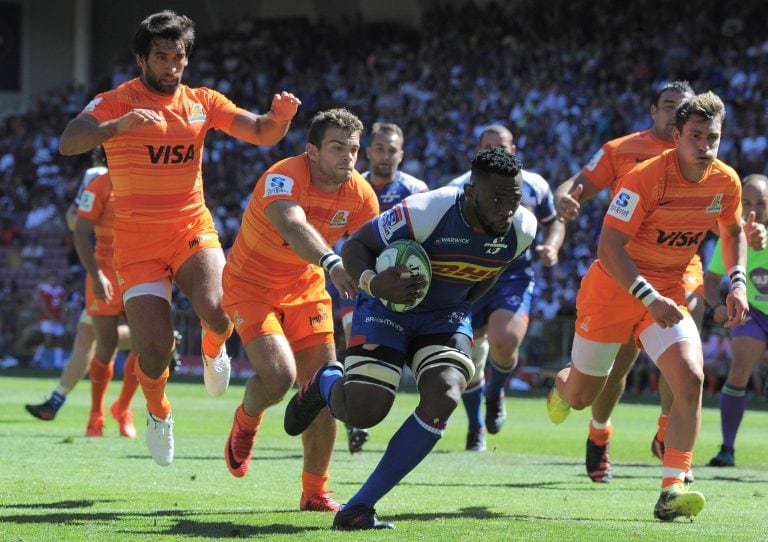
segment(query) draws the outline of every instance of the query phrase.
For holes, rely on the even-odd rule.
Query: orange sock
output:
[[[596,429],[590,421],[589,428],[589,439],[599,446],[604,446],[610,440],[612,433],[613,427],[611,422],[608,422],[607,426],[603,429]]]
[[[91,392],[92,396],[91,415],[95,414],[104,415],[104,399],[106,395],[107,388],[113,376],[114,370],[114,363],[105,363],[101,361],[94,356],[90,362],[89,376],[91,384]]]
[[[138,381],[136,373],[136,368],[138,364],[138,354],[132,351],[127,357],[123,369],[123,382],[119,396],[115,403],[118,411],[123,411],[130,410],[132,399],[138,387]]]
[[[169,373],[167,367],[159,378],[155,379],[151,378],[144,373],[139,362],[136,365],[136,375],[145,397],[148,411],[157,418],[162,419],[166,419],[170,413],[171,409],[170,403],[164,392]]]
[[[322,475],[313,474],[305,470],[302,473],[302,478],[303,494],[305,498],[307,498],[313,495],[319,495],[327,493],[326,484],[329,477],[327,472]]]
[[[201,324],[205,332],[202,341],[201,347],[204,354],[210,357],[215,357],[218,355],[227,339],[230,337],[233,331],[234,327],[233,323],[230,321],[228,328],[224,333],[220,334],[213,331],[206,323],[201,320]]]
[[[663,460],[663,470],[662,489],[676,483],[683,483],[685,473],[689,471],[692,463],[692,452],[668,447],[666,447]]]
[[[661,414],[658,419],[657,424],[658,424],[657,437],[659,441],[664,442],[665,434],[667,426],[668,419],[668,415]]]
[[[263,418],[265,411],[263,411],[258,414],[254,416],[250,415],[245,412],[242,402],[236,411],[236,417],[237,421],[240,426],[254,431],[258,429]]]

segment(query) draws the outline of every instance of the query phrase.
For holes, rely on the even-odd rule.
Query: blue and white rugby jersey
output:
[[[428,185],[423,181],[402,171],[398,170],[393,181],[381,187],[377,187],[372,184],[380,205],[380,213],[390,209],[395,205],[399,203],[406,197],[413,194],[425,192],[429,190]],[[370,171],[366,171],[361,175],[370,182]]]
[[[421,312],[452,307],[466,301],[468,292],[476,283],[492,277],[517,258],[529,247],[536,235],[536,217],[521,205],[513,217],[512,225],[504,237],[492,238],[483,231],[472,229],[462,212],[463,192],[454,187],[444,187],[428,192],[409,196],[401,203],[373,219],[372,226],[381,248],[399,239],[414,239],[422,245],[430,259],[433,273],[431,285],[424,300],[409,312]]]
[[[531,211],[542,225],[546,225],[554,221],[557,216],[552,190],[547,181],[539,174],[522,169],[522,177],[523,181],[521,205]],[[523,258],[517,260],[509,266],[507,273],[518,275],[522,273],[532,276],[533,272],[531,268],[532,256],[532,251],[528,250]],[[462,187],[470,181],[471,170],[449,182],[447,186]]]

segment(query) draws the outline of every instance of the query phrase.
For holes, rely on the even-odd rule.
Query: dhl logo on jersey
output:
[[[462,262],[431,262],[433,276],[436,275],[447,278],[479,282],[492,277],[499,272],[502,266],[484,266]]]

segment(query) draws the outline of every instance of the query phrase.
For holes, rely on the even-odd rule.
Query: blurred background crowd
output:
[[[401,169],[437,188],[468,169],[482,127],[494,122],[510,127],[525,168],[541,174],[554,188],[581,168],[606,140],[650,126],[649,106],[655,90],[667,80],[687,79],[697,92],[713,90],[726,101],[727,113],[719,156],[743,175],[768,172],[768,43],[765,32],[768,14],[760,3],[706,2],[695,9],[668,0],[624,3],[549,1],[545,10],[533,1],[454,7],[436,5],[426,12],[419,29],[351,19],[344,25],[313,24],[301,19],[260,21],[244,18],[213,34],[199,34],[183,81],[190,86],[208,86],[222,92],[242,108],[265,112],[275,91],[289,90],[304,102],[287,136],[273,148],[251,146],[212,132],[206,141],[204,172],[206,196],[225,247],[231,246],[251,190],[264,169],[277,160],[303,152],[309,120],[316,111],[343,105],[358,114],[368,128],[377,120],[399,123],[405,134],[405,156]],[[64,213],[76,194],[90,157],[67,158],[58,154],[58,138],[65,125],[96,94],[137,75],[132,56],[126,53],[90,88],[70,86],[47,95],[26,110],[0,120],[0,355],[26,361],[41,339],[36,327],[39,284],[55,282],[65,290],[62,315],[71,334],[81,311],[84,277],[64,222]],[[577,222],[570,225],[558,266],[537,269],[539,294],[523,355],[529,366],[559,366],[568,355],[575,296],[581,278],[592,260],[606,198],[593,200]],[[640,393],[654,388],[653,369],[639,362],[634,391]],[[720,330],[706,328],[705,344],[728,343]],[[186,300],[177,298],[177,315],[185,326]],[[670,25],[668,10],[689,10]],[[188,339],[184,351],[196,354],[198,346]],[[193,340],[197,321],[183,329]],[[713,345],[711,360],[724,358]],[[361,151],[358,170],[368,169]],[[240,349],[236,339],[229,351]],[[705,243],[705,261],[711,243]]]

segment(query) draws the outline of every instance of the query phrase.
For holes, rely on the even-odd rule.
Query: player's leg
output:
[[[92,315],[93,327],[96,339],[95,352],[90,364],[91,400],[91,408],[89,420],[85,436],[102,436],[104,423],[104,400],[108,386],[114,374],[114,358],[117,351],[118,336],[117,331],[118,317],[109,315]]]
[[[135,426],[133,422],[133,414],[131,410],[131,405],[133,397],[138,387],[138,380],[136,370],[138,363],[138,354],[131,350],[126,359],[123,368],[123,380],[119,396],[115,402],[110,406],[110,414],[118,423],[120,435],[129,438],[136,438],[137,435]]]
[[[462,400],[468,419],[468,428],[465,449],[469,451],[486,451],[486,430],[482,410],[482,404],[485,397],[485,370],[489,347],[487,335],[481,330],[482,335],[476,335],[472,349],[472,359],[475,370],[474,375],[468,384],[462,396]]]
[[[225,258],[220,246],[211,246],[192,255],[183,263],[174,278],[179,288],[189,299],[195,312],[201,321],[202,329],[201,349],[204,368],[204,382],[210,395],[219,396],[227,389],[231,372],[230,359],[226,351],[225,343],[232,333],[233,325],[222,306],[222,273],[225,263]]]
[[[709,461],[709,466],[735,466],[735,439],[744,414],[746,403],[746,390],[754,365],[762,358],[766,348],[766,335],[759,326],[760,323],[768,323],[768,319],[763,314],[762,318],[755,318],[761,313],[752,309],[750,313],[750,321],[734,328],[731,333],[731,346],[732,360],[726,381],[721,390],[720,399],[720,406],[722,441],[719,453]]]
[[[444,433],[448,419],[459,403],[461,395],[474,370],[474,366],[470,357],[471,349],[469,336],[459,333],[451,335],[434,335],[417,337],[412,345],[414,353],[412,369],[417,381],[420,398],[419,404],[412,415],[408,417],[391,439],[379,463],[364,484],[348,501],[334,519],[334,527],[340,529],[365,529],[391,527],[391,525],[378,523],[375,513],[375,504],[427,457]]]
[[[165,466],[172,462],[174,453],[173,422],[170,402],[165,393],[168,374],[168,366],[174,346],[174,340],[171,316],[171,286],[169,280],[164,279],[156,282],[140,284],[126,290],[124,294],[125,309],[134,348],[139,356],[139,362],[136,368],[136,375],[145,398],[148,412],[147,425],[147,444],[153,457],[158,464]]]
[[[674,398],[669,415],[663,460],[662,490],[654,511],[655,517],[663,521],[669,521],[681,516],[690,517],[699,513],[704,505],[705,499],[700,493],[686,490],[684,484],[685,475],[691,469],[692,453],[700,427],[702,390],[703,384],[703,356],[698,331],[692,319],[686,314],[682,321],[671,327],[662,328],[654,322],[640,332],[640,338],[649,356],[653,359],[668,382]]]
[[[611,421],[611,414],[624,392],[627,377],[638,356],[639,351],[632,338],[626,343],[621,345],[617,353],[614,364],[602,390],[593,403],[591,409],[592,415],[589,426],[589,434],[586,445],[586,452],[585,463],[588,476],[596,483],[608,483],[612,478],[612,470],[610,460],[610,440],[613,428]]]
[[[78,323],[70,357],[62,372],[58,385],[49,398],[41,404],[29,404],[25,405],[26,410],[35,417],[42,420],[53,420],[59,410],[66,400],[68,394],[86,374],[90,360],[93,356],[95,345],[95,339],[91,319],[84,310]]]

